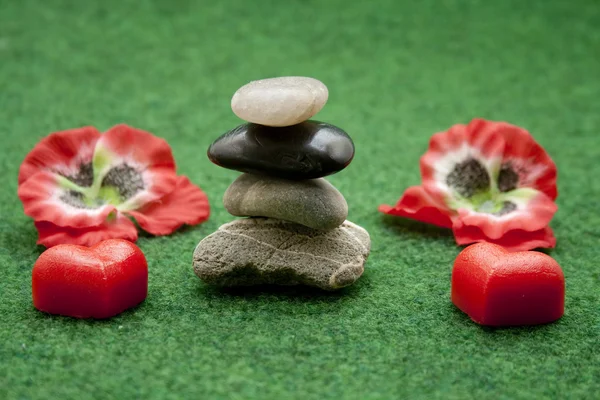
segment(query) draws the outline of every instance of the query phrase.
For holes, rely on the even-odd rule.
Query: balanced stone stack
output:
[[[224,197],[224,206],[230,214],[244,218],[226,224],[200,242],[194,251],[194,271],[206,283],[222,286],[243,286],[259,284],[276,284],[287,285],[302,284],[333,290],[353,284],[362,274],[370,249],[370,239],[366,230],[346,220],[349,206],[342,194],[322,177],[341,171],[353,160],[354,145],[350,137],[341,129],[333,125],[309,119],[321,110],[328,98],[328,91],[325,85],[316,79],[301,77],[282,77],[251,82],[238,90],[233,96],[231,105],[235,114],[248,122],[222,135],[208,148],[208,156],[212,162],[222,167],[245,172],[227,188]]]

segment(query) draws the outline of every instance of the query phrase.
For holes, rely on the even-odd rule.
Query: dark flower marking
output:
[[[504,163],[501,167],[498,177],[498,189],[502,192],[507,192],[515,189],[518,187],[519,179],[519,174],[516,172],[511,163]]]
[[[107,173],[102,182],[102,186],[111,186],[117,189],[122,199],[125,200],[130,198],[140,191],[144,189],[144,183],[141,174],[134,168],[126,164],[124,164],[113,168]]]
[[[129,199],[144,188],[142,176],[136,169],[126,164],[124,164],[113,168],[106,174],[102,182],[102,187],[114,187],[123,201]],[[77,208],[88,209],[93,209],[101,206],[107,202],[101,198],[93,199],[86,198],[85,194],[74,190],[67,190],[59,197],[63,202]],[[80,165],[80,170],[74,175],[65,177],[74,183],[81,187],[91,187],[93,183],[93,172],[92,163]]]
[[[480,162],[473,158],[470,158],[460,163],[456,164],[453,170],[446,178],[446,184],[451,187],[463,197],[469,198],[478,193],[489,189],[491,180],[487,170]]]
[[[97,208],[90,204],[86,204],[85,200],[85,196],[81,193],[73,190],[69,190],[60,196],[60,200],[67,204],[77,208],[88,209],[92,209]]]
[[[81,187],[88,187],[92,186],[93,182],[93,171],[92,162],[85,164],[81,164],[79,170],[76,174],[71,176],[67,176],[63,175],[63,176],[77,185]]]
[[[512,212],[516,210],[518,206],[514,203],[509,201],[504,201],[501,209],[493,214],[497,216],[502,216]]]

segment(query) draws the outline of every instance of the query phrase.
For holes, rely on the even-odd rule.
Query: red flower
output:
[[[476,242],[493,242],[513,251],[527,250],[538,247],[555,247],[556,239],[548,225],[557,209],[554,201],[557,196],[555,164],[545,151],[525,129],[506,123],[476,119],[467,125],[454,125],[447,131],[432,135],[428,151],[420,158],[422,185],[408,188],[395,207],[380,205],[379,210],[387,214],[409,218],[452,229],[457,243],[461,245]]]
[[[93,126],[53,133],[42,140],[26,157],[20,168],[18,180],[18,194],[24,206],[24,213],[34,219],[39,235],[38,243],[48,247],[64,243],[90,246],[108,238],[121,238],[133,241],[137,240],[137,230],[134,224],[127,216],[134,217],[141,228],[152,234],[159,235],[169,234],[185,224],[193,225],[205,221],[209,215],[208,199],[202,190],[194,185],[185,177],[176,175],[176,167],[170,147],[167,142],[147,132],[124,125],[117,125],[102,135]]]

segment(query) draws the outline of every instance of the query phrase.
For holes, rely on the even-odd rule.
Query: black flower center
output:
[[[81,164],[79,171],[75,174],[70,176],[64,176],[71,181],[77,185],[83,187],[88,187],[92,186],[93,182],[93,170],[92,163]]]
[[[69,189],[65,191],[60,197],[63,202],[77,208],[92,209],[99,207],[105,204],[119,204],[134,196],[145,187],[141,173],[136,169],[128,164],[124,164],[114,167],[105,175],[99,188],[94,186],[94,176],[92,164],[81,164],[79,171],[75,174],[70,176],[63,176],[78,186],[82,188],[81,190]]]
[[[79,170],[76,174],[68,176],[61,174],[63,176],[80,187],[91,187],[93,183],[93,171],[92,162],[80,165]],[[81,193],[74,190],[68,190],[61,195],[60,198],[63,202],[77,208],[85,208],[89,209],[96,208],[91,204],[87,204],[85,201],[85,196]]]
[[[106,174],[102,182],[102,187],[110,186],[116,188],[121,198],[125,200],[134,196],[135,194],[144,189],[144,183],[141,174],[134,168],[126,164],[124,164],[113,168]]]
[[[472,157],[455,165],[454,169],[450,172],[446,178],[446,184],[453,189],[459,194],[465,198],[469,198],[478,193],[489,190],[491,179],[486,168],[478,161]]]
[[[77,208],[92,209],[97,208],[98,205],[92,204],[94,203],[86,202],[85,196],[81,193],[74,190],[69,190],[61,195],[60,198],[63,202]]]
[[[498,177],[498,189],[502,192],[507,192],[516,189],[518,185],[519,180],[519,176],[517,172],[512,167],[511,163],[504,163],[501,167]]]

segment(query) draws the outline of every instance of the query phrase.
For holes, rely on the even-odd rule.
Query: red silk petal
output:
[[[106,204],[97,208],[80,208],[66,203],[59,198],[66,192],[58,186],[55,175],[47,171],[38,173],[28,179],[18,187],[18,195],[24,206],[24,213],[32,218],[36,221],[47,221],[62,227],[67,227],[82,228],[96,226],[100,225],[104,223],[109,214],[116,209],[113,205]]]
[[[451,212],[443,203],[430,194],[421,186],[414,186],[408,188],[405,192],[394,208],[388,205],[381,205],[378,211],[391,215],[414,219],[422,222],[436,225],[441,227],[448,228],[452,228]]]
[[[508,161],[513,160],[525,171],[520,180],[519,187],[530,187],[538,190],[546,194],[550,199],[555,200],[558,194],[556,185],[557,171],[556,165],[541,145],[536,142],[529,132],[522,128],[506,123],[501,123],[502,128],[499,133],[504,137],[506,144],[504,152],[504,159]]]
[[[490,121],[476,118],[471,121],[467,126],[467,135],[469,144],[473,147],[480,150],[481,154],[486,158],[495,157],[500,157],[505,148],[505,144],[502,140],[498,140],[498,132],[503,129],[503,122]]]
[[[157,137],[150,133],[124,124],[120,124],[113,127],[103,134],[98,144],[119,156],[127,158],[131,157],[140,164],[147,167],[162,168],[175,172],[176,167],[170,146],[164,139]]]
[[[196,225],[208,219],[210,213],[210,209],[208,199],[206,195],[201,189],[190,182],[188,178],[184,176],[179,176],[174,191],[158,201],[150,203],[141,209],[134,211],[128,211],[127,213],[135,218],[141,228],[150,233],[156,235],[165,235],[170,234],[185,224],[190,225]]]
[[[48,248],[60,244],[73,244],[85,246],[92,246],[106,239],[117,238],[128,240],[134,242],[137,240],[138,236],[135,225],[125,216],[119,214],[115,220],[105,222],[98,226],[77,229],[79,228],[62,227],[46,221],[34,222],[39,234],[37,243]]]
[[[477,149],[483,157],[488,158],[500,156],[503,149],[503,144],[498,142],[495,138],[499,129],[501,129],[501,123],[479,119],[473,119],[468,125],[458,124],[452,126],[446,131],[433,134],[430,140],[428,152],[441,156],[449,152],[458,150],[466,144],[472,148]]]
[[[524,209],[518,209],[502,216],[495,216],[491,214],[462,209],[458,210],[458,218],[465,226],[475,226],[479,228],[486,237],[495,240],[500,238],[510,231],[515,230],[521,230],[533,232],[542,229],[548,225],[558,208],[554,202],[549,197],[539,191],[539,194],[529,201]]]
[[[453,227],[453,232],[457,245],[465,245],[477,242],[487,242],[499,245],[512,252],[529,250],[537,248],[553,248],[556,244],[556,239],[551,228],[547,226],[541,229],[535,231],[515,230],[508,231],[504,235],[497,239],[492,239],[486,236],[478,226],[468,226],[463,224],[457,219]]]
[[[100,132],[93,127],[84,127],[82,128],[74,129],[63,131],[53,133],[43,139],[28,153],[20,167],[18,179],[19,186],[28,179],[38,172],[45,170],[50,170],[57,171],[66,175],[77,173],[79,165],[91,162],[92,157],[95,145],[100,136]]]

